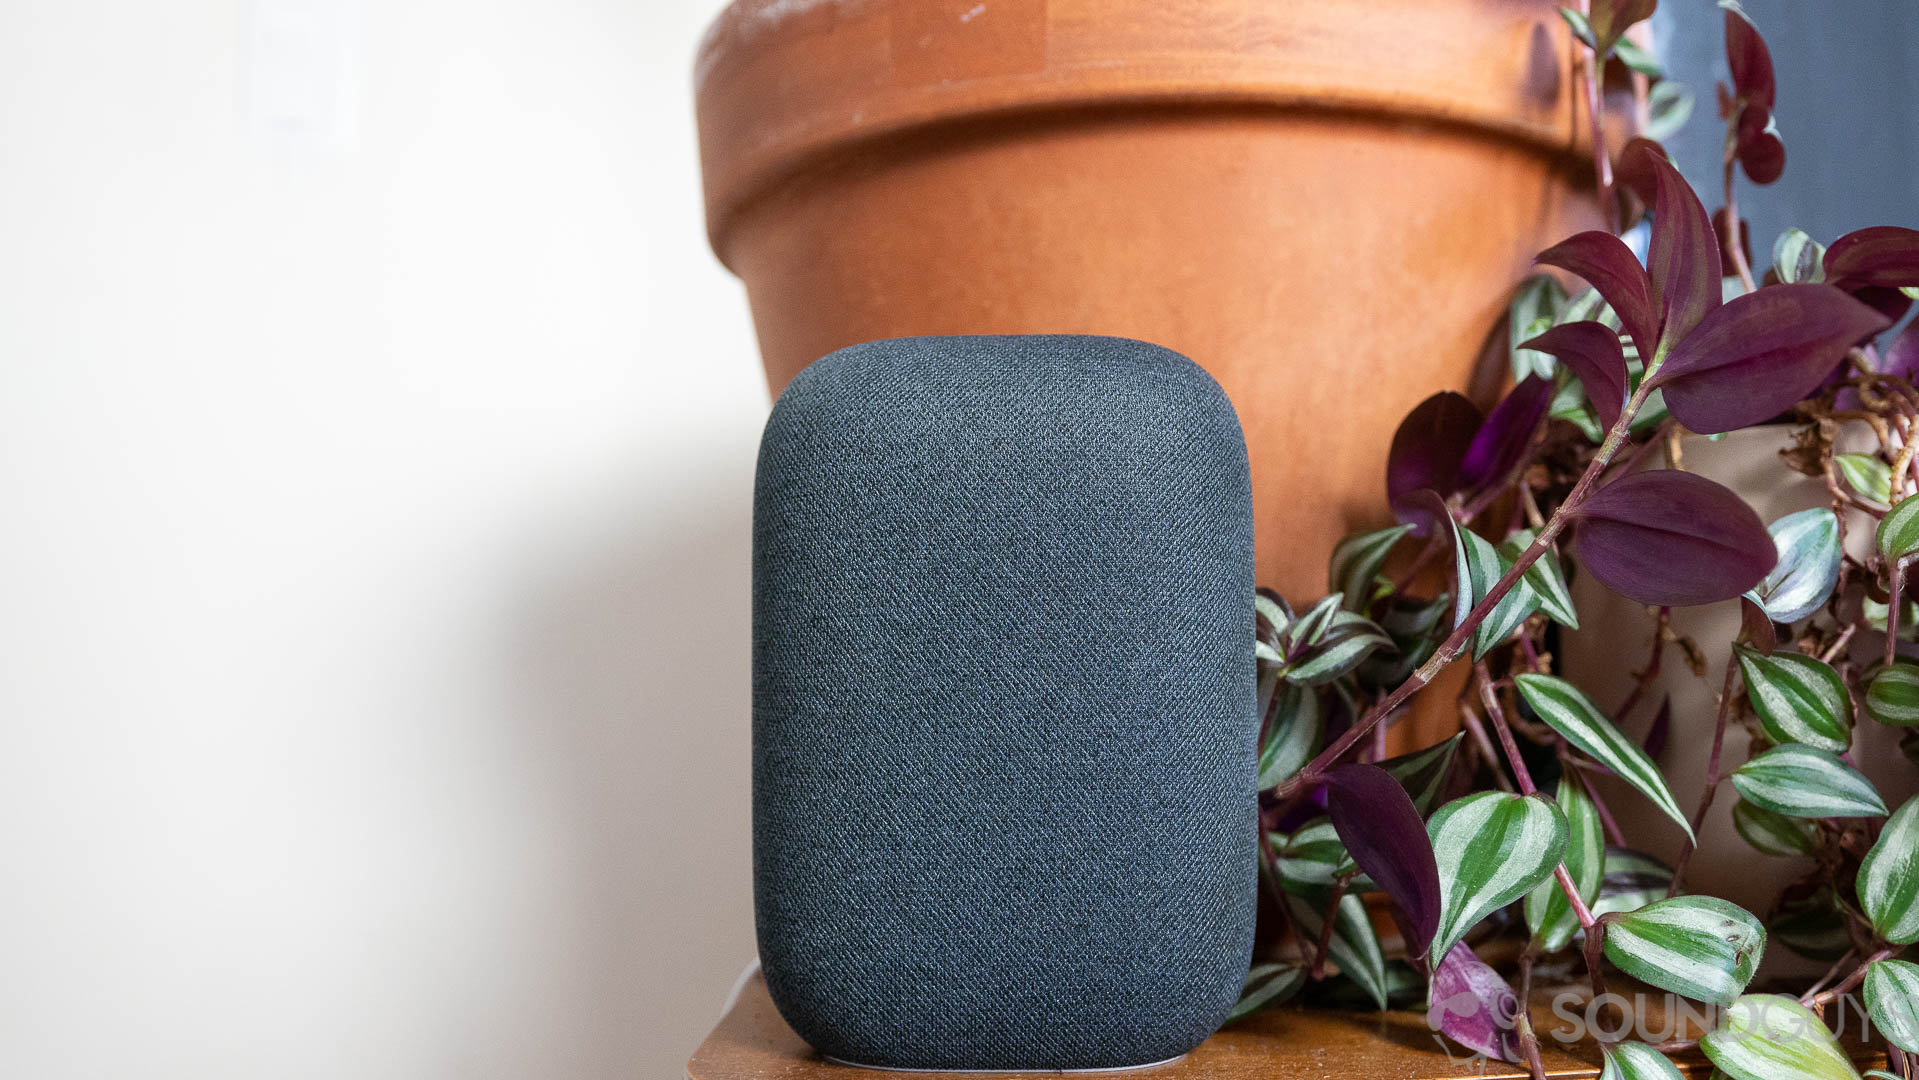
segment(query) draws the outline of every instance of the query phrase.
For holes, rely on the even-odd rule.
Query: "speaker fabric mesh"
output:
[[[1202,369],[1168,349],[1124,339],[1070,336],[905,338],[847,348],[813,363],[779,397],[760,448],[754,521],[753,762],[755,893],[760,953],[772,998],[796,1031],[828,1056],[873,1066],[962,1069],[1098,1068],[1145,1064],[1184,1054],[1218,1026],[1236,998],[1252,949],[1256,864],[1252,520],[1245,444],[1229,402]]]

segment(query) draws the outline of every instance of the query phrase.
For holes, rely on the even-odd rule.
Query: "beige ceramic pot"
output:
[[[1704,678],[1693,675],[1675,648],[1669,648],[1661,672],[1625,726],[1630,736],[1642,736],[1661,697],[1671,697],[1672,719],[1669,738],[1659,763],[1680,806],[1690,814],[1703,792],[1718,695],[1740,621],[1738,601],[1673,610],[1672,627],[1698,644],[1710,665]],[[1572,588],[1582,627],[1561,641],[1565,675],[1609,709],[1625,700],[1646,660],[1655,617],[1650,609],[1612,593],[1586,578]],[[1791,444],[1786,426],[1768,426],[1737,431],[1718,440],[1688,436],[1681,451],[1684,467],[1733,489],[1768,523],[1792,512],[1830,505],[1823,483],[1785,470],[1777,455]],[[1811,869],[1811,860],[1760,855],[1737,834],[1730,815],[1738,792],[1722,783],[1687,873],[1686,891],[1719,896],[1765,916],[1782,885]],[[1852,759],[1894,808],[1919,791],[1919,774],[1898,748],[1902,731],[1857,717]],[[1622,783],[1607,781],[1601,788],[1627,836],[1643,849],[1670,862],[1679,856],[1684,836],[1676,825]],[[1793,959],[1783,948],[1769,949],[1768,973],[1819,973],[1825,965]],[[1857,513],[1848,522],[1848,547],[1858,556],[1870,550],[1873,521]],[[1736,727],[1728,732],[1721,769],[1732,769],[1749,758],[1747,735]],[[1867,664],[1883,638],[1858,643],[1857,662]]]

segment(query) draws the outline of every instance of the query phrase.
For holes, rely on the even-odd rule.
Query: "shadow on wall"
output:
[[[668,1077],[682,1075],[686,1057],[716,1020],[732,980],[753,955],[749,839],[750,696],[749,665],[750,462],[742,480],[734,447],[720,453],[690,452],[675,470],[687,480],[678,495],[632,508],[626,531],[605,538],[533,592],[515,652],[529,746],[562,802],[555,816],[571,834],[577,903],[570,979],[578,1077]]]

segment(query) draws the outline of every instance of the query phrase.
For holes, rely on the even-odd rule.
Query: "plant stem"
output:
[[[1615,712],[1616,721],[1624,721],[1660,672],[1671,620],[1671,606],[1660,606],[1654,631],[1650,657],[1646,666],[1637,676],[1634,687],[1626,699]]]
[[[1495,749],[1477,713],[1463,700],[1458,703],[1462,724],[1472,738],[1476,749],[1492,771],[1495,783],[1502,791],[1513,792],[1513,787],[1503,771],[1498,768],[1499,754]]]
[[[1686,843],[1676,864],[1668,893],[1669,898],[1678,894],[1687,867],[1696,847],[1696,838],[1714,800],[1720,779],[1720,766],[1725,734],[1736,692],[1735,685],[1739,670],[1737,654],[1728,656],[1726,675],[1723,683],[1709,758],[1706,784],[1698,807],[1691,821],[1692,832],[1695,840]]]
[[[1586,62],[1583,69],[1599,207],[1608,231],[1616,235],[1620,230],[1618,202],[1613,193],[1614,180],[1605,133],[1601,81],[1602,71],[1601,60],[1590,48],[1586,53]],[[1589,2],[1585,7],[1589,14],[1591,6]]]
[[[1824,1006],[1842,997],[1856,987],[1862,982],[1871,966],[1896,954],[1898,949],[1888,947],[1875,952],[1868,956],[1839,984],[1816,994],[1809,995],[1800,1002],[1807,1007],[1816,1010],[1822,1010]]]
[[[1544,1067],[1540,1057],[1537,1036],[1532,1027],[1530,1019],[1531,980],[1535,954],[1533,945],[1529,942],[1519,958],[1519,985],[1516,997],[1517,1009],[1514,1019],[1515,1032],[1532,1077],[1536,1080],[1545,1080]]]
[[[1891,562],[1889,574],[1890,581],[1886,622],[1885,645],[1885,664],[1890,667],[1897,659],[1897,647],[1898,623],[1902,601],[1901,593],[1903,585],[1904,567],[1903,560],[1894,558]]]
[[[1336,740],[1291,778],[1277,787],[1276,795],[1283,800],[1311,789],[1321,781],[1328,770],[1359,744],[1374,728],[1456,659],[1479,625],[1522,578],[1526,570],[1550,548],[1555,537],[1566,527],[1573,513],[1591,495],[1601,474],[1627,439],[1632,421],[1654,388],[1651,377],[1642,380],[1581,477],[1532,542],[1435,651],[1414,673],[1379,701]],[[1656,357],[1649,370],[1655,370],[1663,357]]]
[[[1857,623],[1847,623],[1839,632],[1831,644],[1818,657],[1822,662],[1831,663],[1848,642],[1857,629]]]
[[[1723,159],[1723,173],[1726,222],[1724,228],[1723,246],[1731,259],[1734,269],[1747,292],[1755,291],[1757,286],[1745,256],[1740,234],[1741,230],[1735,194],[1734,168],[1736,160],[1736,130],[1737,120],[1736,115],[1729,129]]]
[[[1485,706],[1505,757],[1514,774],[1521,795],[1530,796],[1537,794],[1537,789],[1524,762],[1497,695],[1487,667],[1482,661],[1473,665],[1476,683],[1482,702]]]
[[[1315,982],[1323,980],[1325,963],[1330,950],[1330,942],[1338,917],[1338,911],[1352,876],[1344,875],[1334,879],[1331,900],[1322,923],[1308,977]]]
[[[1499,700],[1487,666],[1482,660],[1473,666],[1480,695],[1523,796],[1537,795],[1537,790],[1523,761],[1516,741]],[[1592,930],[1595,920],[1582,898],[1562,859],[1554,868],[1554,876],[1570,904],[1582,928]]]
[[[1839,960],[1834,963],[1824,976],[1803,994],[1801,998],[1809,998],[1814,996],[1840,976],[1841,972],[1849,970],[1857,955],[1857,950],[1848,950]]]

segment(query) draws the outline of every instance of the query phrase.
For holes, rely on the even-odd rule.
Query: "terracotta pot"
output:
[[[1704,678],[1692,674],[1676,647],[1671,647],[1643,702],[1623,724],[1630,735],[1642,736],[1661,697],[1671,697],[1673,723],[1659,763],[1680,806],[1690,813],[1702,796],[1718,695],[1740,621],[1737,601],[1673,610],[1672,629],[1697,643],[1709,664]],[[1645,663],[1654,622],[1651,610],[1582,578],[1572,586],[1582,629],[1565,634],[1561,644],[1563,672],[1605,708],[1614,708],[1626,698]],[[1739,431],[1716,440],[1691,435],[1681,444],[1684,467],[1735,490],[1767,523],[1795,511],[1830,505],[1823,482],[1786,471],[1777,454],[1792,444],[1787,426],[1768,426]],[[1812,860],[1759,855],[1736,832],[1730,815],[1738,793],[1722,783],[1687,872],[1686,891],[1719,896],[1765,916],[1784,884],[1811,869]],[[1852,758],[1892,807],[1919,793],[1919,777],[1898,747],[1903,731],[1856,717]],[[1680,828],[1621,782],[1607,780],[1600,787],[1626,835],[1639,847],[1671,862],[1684,844]],[[1798,958],[1781,947],[1768,950],[1767,974],[1819,974],[1828,965]],[[1871,550],[1874,521],[1857,512],[1848,518],[1847,548],[1861,558]],[[1732,769],[1749,758],[1747,734],[1736,728],[1728,731],[1721,768]],[[1857,641],[1853,658],[1862,666],[1870,663],[1884,638]]]
[[[1324,594],[1328,553],[1343,534],[1385,523],[1383,464],[1394,426],[1416,402],[1439,389],[1468,387],[1482,345],[1537,250],[1596,222],[1570,36],[1548,0],[741,0],[719,17],[698,53],[697,102],[710,240],[722,261],[745,281],[772,391],[821,354],[864,340],[925,333],[1076,332],[1144,338],[1192,356],[1218,379],[1236,405],[1251,450],[1260,580],[1303,602]],[[1449,703],[1431,712],[1440,731],[1456,723]]]

